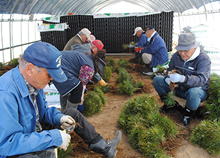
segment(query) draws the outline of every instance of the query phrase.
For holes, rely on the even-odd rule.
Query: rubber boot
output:
[[[129,58],[129,62],[137,64],[138,62],[138,58],[137,53],[135,53],[135,57],[130,59]]]
[[[195,118],[195,114],[196,110],[190,110],[189,108],[185,108],[184,114],[183,118],[180,123],[184,126],[182,127],[188,127],[193,118]]]
[[[107,157],[115,158],[114,157],[116,156],[117,152],[117,150],[116,149],[121,140],[122,135],[121,131],[117,131],[114,138],[112,140],[108,140],[102,139],[96,143],[95,144],[91,144],[88,148],[93,151],[97,153],[99,153],[105,155]]]
[[[151,66],[151,64],[146,64],[145,67],[146,68],[143,72],[144,75],[148,75],[149,76],[153,74],[153,70]]]
[[[66,108],[77,108],[78,107],[78,103],[71,103],[68,99],[67,101]]]

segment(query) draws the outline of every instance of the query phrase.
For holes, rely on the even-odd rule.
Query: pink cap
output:
[[[100,50],[103,49],[104,45],[100,40],[95,40],[92,42],[93,44],[94,45]]]

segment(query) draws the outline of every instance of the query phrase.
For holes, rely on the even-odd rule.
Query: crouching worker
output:
[[[186,104],[183,110],[183,118],[181,122],[184,127],[188,127],[191,121],[195,117],[195,113],[199,106],[201,102],[205,100],[208,96],[207,91],[209,87],[210,73],[211,66],[211,62],[207,54],[202,50],[200,50],[199,44],[196,40],[196,37],[194,33],[183,33],[179,35],[178,44],[176,48],[178,50],[172,57],[169,64],[169,68],[167,70],[165,77],[159,76],[154,77],[153,82],[154,86],[160,97],[163,102],[166,97],[167,93],[171,91],[169,85],[170,85],[170,81],[179,85],[174,90],[174,94],[179,97],[186,99]],[[165,103],[160,110],[162,112],[174,111],[171,109],[177,108],[178,104],[172,107],[168,107]],[[172,74],[168,74],[168,72],[173,70],[177,70],[177,73]]]
[[[75,121],[81,124],[73,130],[88,144],[89,149],[107,156],[108,157],[114,157],[117,152],[116,148],[121,139],[121,132],[117,131],[114,139],[108,141],[104,139],[100,134],[96,132],[94,127],[81,115],[81,113],[74,109],[66,110],[63,115],[57,108],[53,107],[49,108],[45,100],[45,96],[42,89],[53,79],[59,82],[64,82],[67,78],[61,68],[61,53],[55,47],[48,43],[42,42],[37,42],[28,47],[19,59],[19,65],[15,68],[9,71],[0,77],[0,109],[1,113],[0,118],[2,121],[0,125],[0,157],[27,158],[49,157],[55,157],[54,148],[59,147],[66,150],[69,144],[71,138],[70,135],[58,129],[46,130],[42,130],[42,124],[46,123],[48,124],[60,126],[67,130],[74,126]]]
[[[97,54],[98,50],[102,50],[104,46],[102,42],[99,40],[94,39],[94,40],[89,43],[83,44],[76,44],[72,46],[71,47],[71,51],[73,51],[75,53],[83,53],[88,55],[89,54]],[[93,77],[92,79],[93,81],[92,82],[90,79],[89,83],[93,83],[94,80],[94,82],[95,82],[101,85],[101,86],[105,86],[109,85],[101,78],[103,77],[105,76],[103,76],[101,77],[99,73],[97,72],[96,72]],[[93,38],[95,38],[94,35]],[[104,75],[105,74],[100,74],[103,75]],[[89,35],[91,36],[93,35]],[[93,37],[89,37],[91,38]]]
[[[82,45],[81,49],[75,49],[71,51],[61,51],[62,55],[61,60],[62,60],[61,67],[66,75],[68,79],[64,82],[58,82],[54,80],[52,81],[55,86],[59,92],[60,93],[60,97],[61,111],[62,112],[67,108],[78,108],[78,104],[79,106],[82,101],[83,97],[81,96],[84,94],[83,89],[94,75],[98,73],[102,76],[104,76],[104,71],[105,61],[104,63],[105,58],[106,50],[102,49],[104,45],[103,44],[100,40],[94,40],[91,48],[90,47],[88,49]],[[91,53],[91,50],[92,49],[94,53]],[[86,49],[89,52],[87,53],[86,54]]]

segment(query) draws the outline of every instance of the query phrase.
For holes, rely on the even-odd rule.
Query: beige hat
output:
[[[140,27],[136,27],[134,31],[134,32],[133,36],[135,36],[138,31],[142,30],[142,28]]]
[[[88,39],[91,33],[87,28],[83,28],[82,30],[81,28],[81,32],[85,35],[86,35],[86,36]]]

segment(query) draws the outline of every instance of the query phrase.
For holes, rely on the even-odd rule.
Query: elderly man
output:
[[[152,75],[153,71],[153,69],[152,68],[157,66],[160,65],[166,64],[168,60],[168,56],[167,49],[166,45],[164,41],[160,36],[155,30],[152,26],[151,27],[150,25],[145,28],[145,33],[148,39],[146,40],[150,43],[148,45],[143,47],[141,51],[143,54],[142,53],[142,58],[144,62],[146,65],[146,70],[144,71],[143,72],[144,75]]]
[[[89,38],[91,34],[91,30],[90,32],[87,28],[84,28],[82,29],[73,37],[68,41],[63,50],[71,50],[71,46],[77,44],[84,44]]]
[[[117,151],[116,148],[121,139],[121,132],[117,131],[114,139],[107,141],[99,134],[95,130],[95,129],[77,110],[71,109],[66,109],[63,114],[55,107],[48,108],[43,89],[53,78],[58,82],[64,82],[67,78],[61,68],[61,54],[57,48],[46,42],[38,42],[29,46],[24,53],[19,59],[19,65],[15,68],[9,71],[0,77],[0,109],[1,113],[0,118],[2,121],[0,125],[0,157],[3,158],[10,157],[27,158],[51,157],[56,158],[54,148],[59,147],[66,150],[70,142],[71,136],[58,129],[46,130],[43,129],[43,124],[57,125],[68,131],[74,130],[88,145],[89,149],[107,156],[108,157],[114,157]],[[75,121],[79,123],[79,127],[74,128]]]
[[[135,45],[135,50],[134,48],[135,52],[135,57],[130,60],[135,60],[140,58],[142,54],[141,55],[141,51],[139,47],[143,47],[148,45],[149,43],[147,40],[146,34],[145,33],[141,27],[136,27],[134,31],[134,32],[133,36],[137,35],[135,36],[139,37],[139,39],[137,43]]]
[[[207,54],[202,50],[200,50],[199,44],[196,40],[196,37],[194,33],[183,33],[179,35],[178,44],[176,48],[178,50],[172,57],[169,64],[169,68],[167,70],[165,77],[159,76],[154,77],[153,82],[154,86],[160,97],[162,101],[164,101],[168,92],[170,92],[170,81],[179,85],[174,90],[174,94],[179,97],[183,98],[187,100],[184,110],[184,114],[183,118],[181,122],[184,127],[188,127],[191,121],[195,116],[195,113],[199,106],[200,102],[204,101],[207,97],[207,91],[209,87],[210,71],[211,66],[211,62]],[[177,108],[177,105],[172,107],[168,107],[165,103],[160,110],[165,112],[172,111],[172,109]],[[173,70],[177,70],[179,72],[172,74],[168,73]]]

